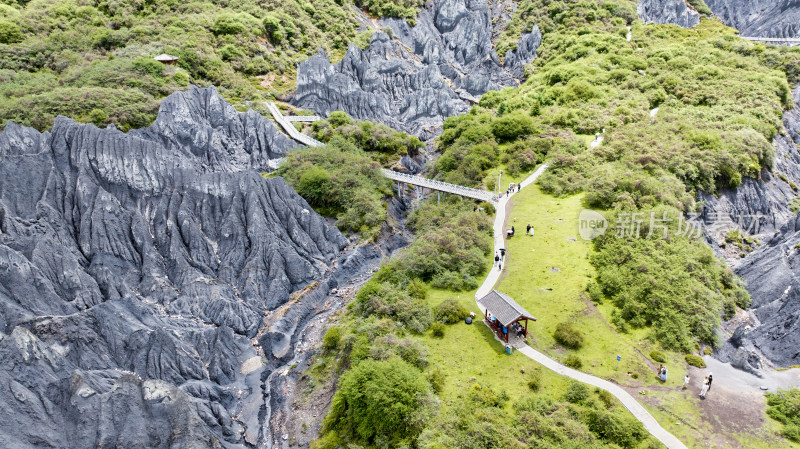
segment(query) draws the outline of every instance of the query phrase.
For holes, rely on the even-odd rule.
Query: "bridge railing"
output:
[[[388,178],[396,181],[428,188],[471,198],[483,201],[492,202],[497,202],[497,197],[490,192],[431,179],[416,175],[407,174],[386,169],[381,169],[382,173]]]

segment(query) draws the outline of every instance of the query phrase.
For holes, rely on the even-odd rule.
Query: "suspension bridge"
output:
[[[435,191],[453,194],[463,197],[470,198],[491,203],[497,203],[498,197],[494,194],[485,190],[471,188],[427,178],[417,175],[413,175],[385,169],[381,169],[382,174],[389,179],[396,181],[400,184],[409,184],[424,189],[436,190]]]

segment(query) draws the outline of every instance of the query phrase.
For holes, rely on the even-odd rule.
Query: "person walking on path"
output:
[[[701,390],[699,396],[704,399],[705,399],[707,392],[709,388],[709,381],[707,377],[703,379],[703,382]]]
[[[495,257],[495,265],[496,263],[499,267],[500,257],[496,252]]]
[[[708,389],[710,390],[711,385],[713,380],[712,374],[710,371],[707,377],[708,381]]]

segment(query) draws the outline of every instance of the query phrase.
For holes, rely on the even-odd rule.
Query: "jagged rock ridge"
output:
[[[777,136],[773,143],[776,150],[775,168],[771,171],[762,170],[762,180],[748,180],[735,190],[721,192],[719,196],[702,195],[706,211],[704,218],[707,226],[713,226],[713,222],[720,219],[741,225],[742,229],[757,236],[763,244],[741,261],[729,260],[738,275],[744,280],[753,300],[752,307],[743,315],[736,317],[723,328],[730,329],[723,347],[718,354],[721,360],[730,362],[736,367],[758,374],[762,364],[761,355],[776,366],[788,366],[800,364],[800,283],[800,250],[794,246],[800,243],[800,220],[789,204],[797,195],[790,183],[800,184],[800,85],[793,90],[795,108],[785,113],[783,122],[786,132]],[[719,251],[718,242],[722,236],[710,236],[709,243]]]
[[[727,25],[738,29],[743,36],[754,37],[785,38],[800,38],[800,0],[705,0],[710,9]]]
[[[396,40],[381,32],[376,32],[366,50],[351,45],[342,61],[332,65],[323,51],[301,63],[298,69],[297,92],[292,102],[296,105],[326,115],[335,110],[343,110],[355,118],[382,122],[415,135],[425,140],[436,137],[445,117],[463,113],[487,91],[518,84],[522,77],[524,65],[536,57],[536,51],[542,40],[538,26],[522,37],[516,50],[507,52],[503,65],[494,50],[492,38],[495,33],[492,10],[485,0],[437,0],[421,11],[414,28],[401,19],[383,19],[380,25],[390,28]]]
[[[194,89],[165,98],[156,122],[149,128],[123,133],[113,128],[101,129],[59,117],[51,131],[43,133],[9,123],[0,136],[0,421],[2,447],[240,447],[258,442],[262,432],[259,416],[265,405],[262,383],[275,361],[286,355],[296,328],[326,295],[332,264],[348,242],[281,179],[263,179],[268,160],[282,156],[295,145],[255,112],[239,113],[212,89]],[[319,286],[285,310],[290,293],[309,285]]]
[[[640,0],[637,8],[637,12],[640,19],[646,23],[665,24],[673,24],[681,26],[685,28],[691,28],[700,23],[700,15],[683,0]]]

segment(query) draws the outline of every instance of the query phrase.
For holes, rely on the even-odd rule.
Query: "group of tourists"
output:
[[[699,394],[701,398],[705,399],[706,395],[710,388],[713,378],[712,373],[709,373],[703,380],[703,382],[701,390]]]
[[[501,269],[502,271],[502,262],[504,261],[506,249],[505,248],[501,248],[495,255],[495,263],[500,271]]]
[[[521,190],[521,185],[519,184],[514,183],[510,183],[508,188],[506,192],[506,197],[510,196],[511,193],[518,192]]]
[[[668,372],[666,367],[662,365],[660,365],[657,371],[657,375],[659,379],[664,383],[667,379],[667,372]]]
[[[534,236],[534,228],[532,225],[528,224],[526,229],[526,233],[527,235]]]

